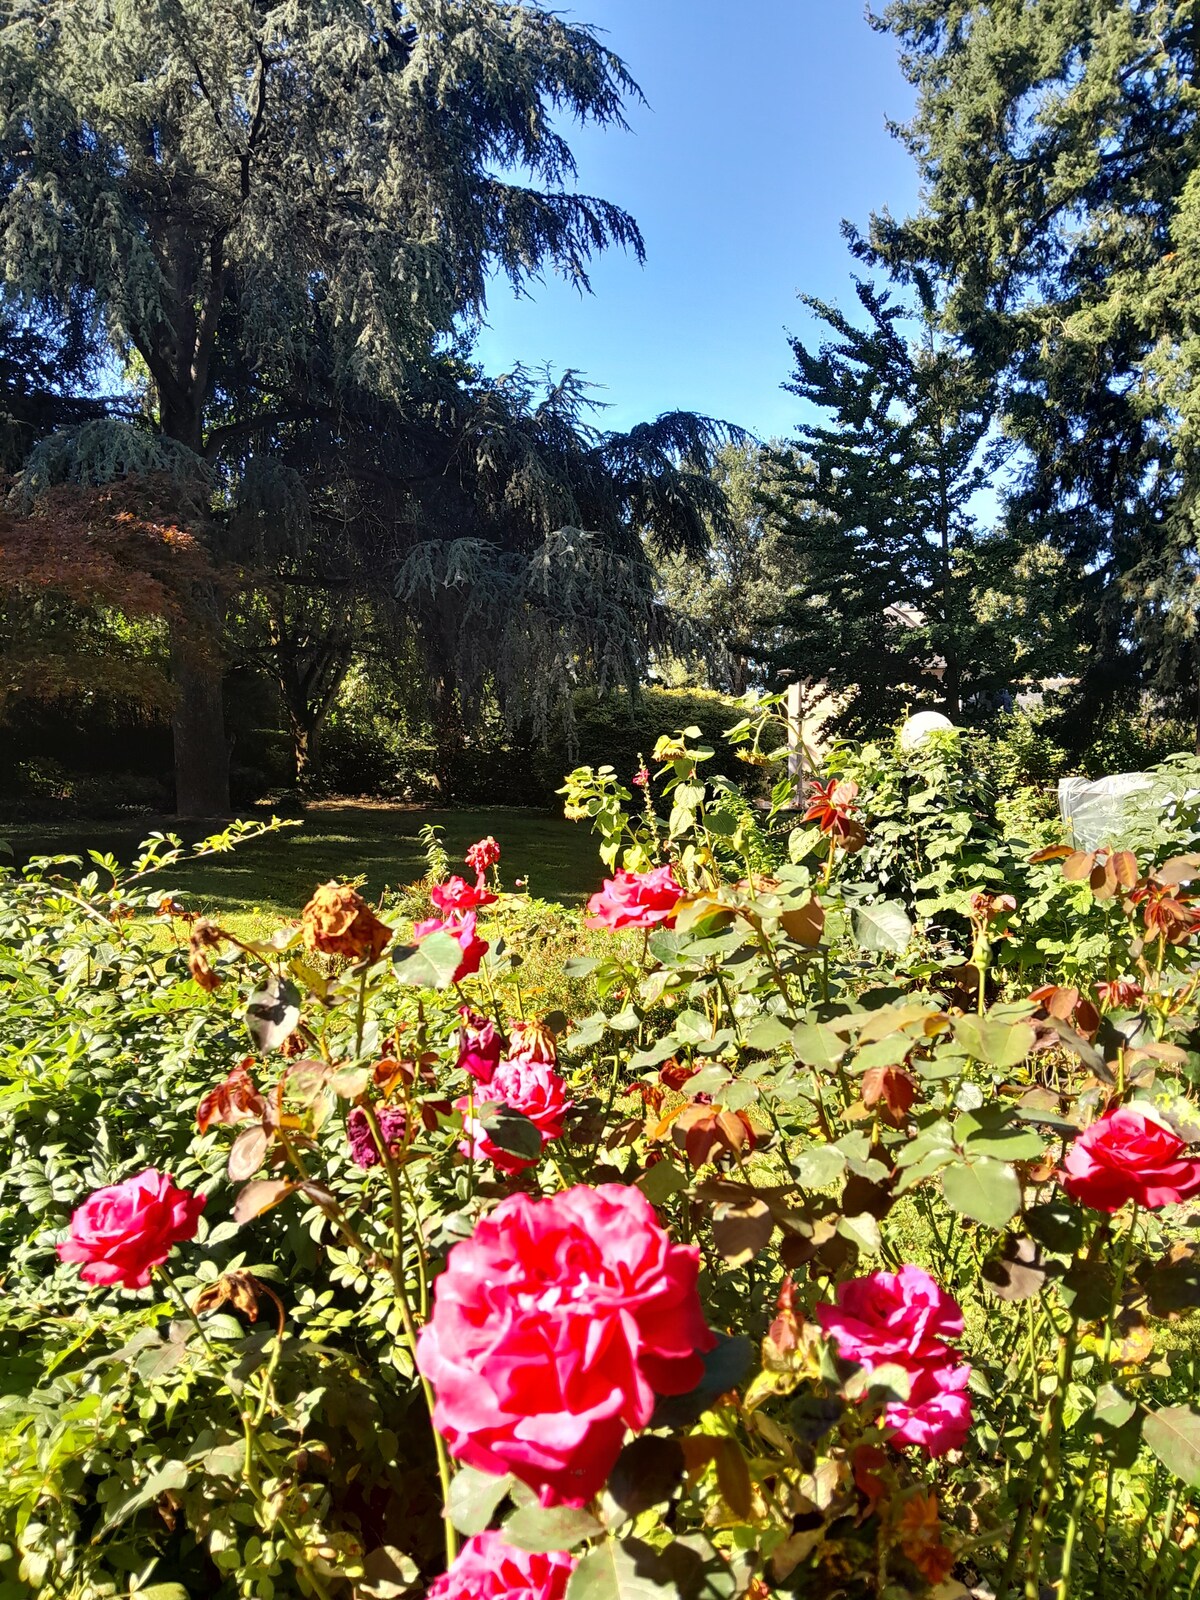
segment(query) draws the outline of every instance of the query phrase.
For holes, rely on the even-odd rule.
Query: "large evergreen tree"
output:
[[[973,365],[937,334],[931,306],[915,309],[860,281],[856,293],[867,323],[863,327],[832,305],[806,300],[830,333],[815,349],[794,338],[795,374],[787,387],[816,413],[797,428],[794,447],[780,456],[771,500],[795,553],[792,591],[785,609],[786,640],[779,654],[788,666],[844,696],[843,720],[857,726],[880,726],[913,701],[935,700],[957,715],[965,695],[984,686],[987,650],[971,605],[980,536],[970,502],[988,478],[983,448],[990,421],[990,392]]]
[[[1200,632],[1197,628],[1197,422],[1200,418],[1200,188],[1196,181],[1199,147],[1200,15],[1191,0],[891,0],[878,21],[899,39],[905,71],[919,93],[916,117],[902,135],[919,162],[923,186],[922,210],[906,221],[877,215],[859,251],[904,278],[931,271],[950,285],[946,324],[1002,383],[1005,427],[1024,447],[1024,465],[1007,510],[1015,534],[1033,527],[1065,555],[1088,602],[1088,684],[1098,694],[1152,679],[1179,693],[1200,693]]]
[[[1,0],[0,16],[0,273],[11,294],[42,313],[98,328],[117,357],[145,369],[154,424],[168,443],[214,463],[226,480],[246,471],[246,440],[313,417],[313,371],[319,368],[322,400],[358,389],[400,402],[438,342],[481,315],[489,273],[498,268],[518,283],[547,264],[585,285],[589,254],[612,242],[642,249],[635,223],[611,204],[570,193],[571,151],[554,128],[555,113],[619,123],[623,96],[637,92],[620,61],[591,33],[531,3],[461,0]],[[177,653],[176,769],[179,810],[201,813],[227,808],[227,775],[218,667],[209,655]]]

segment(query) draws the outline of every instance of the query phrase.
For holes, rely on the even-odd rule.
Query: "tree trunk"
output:
[[[176,812],[180,817],[205,817],[228,816],[230,809],[229,776],[229,749],[224,728],[222,669],[219,657],[199,654],[190,640],[180,637],[176,630],[171,641],[172,668],[178,697],[173,721]]]

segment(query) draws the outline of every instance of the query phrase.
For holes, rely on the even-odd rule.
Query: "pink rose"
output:
[[[938,1286],[930,1275],[914,1265],[903,1265],[897,1273],[881,1271],[839,1285],[835,1306],[820,1304],[815,1314],[823,1330],[835,1339],[840,1356],[869,1368],[888,1362],[902,1365],[945,1357],[948,1347],[944,1341],[962,1336],[964,1318],[955,1300]]]
[[[459,1053],[456,1065],[482,1084],[489,1084],[502,1055],[502,1040],[495,1026],[490,1019],[475,1013],[466,1006],[458,1011],[463,1024],[460,1033]]]
[[[947,1342],[963,1334],[963,1316],[957,1303],[923,1269],[907,1264],[895,1273],[880,1271],[839,1285],[835,1304],[816,1307],[817,1320],[837,1345],[839,1356],[857,1363],[869,1372],[887,1364],[903,1367],[910,1381],[909,1399],[886,1405],[883,1420],[895,1444],[917,1446],[934,1457],[963,1446],[972,1418],[972,1401],[967,1389],[971,1367],[956,1360],[956,1353]]]
[[[596,1494],[609,1476],[627,1431],[648,1425],[657,1395],[686,1393],[698,1385],[704,1369],[700,1354],[715,1345],[697,1293],[698,1249],[672,1243],[645,1197],[633,1186],[578,1186],[542,1199],[513,1194],[478,1224],[472,1238],[454,1246],[436,1283],[433,1316],[418,1338],[418,1366],[437,1394],[434,1422],[459,1460],[497,1476],[510,1472],[538,1492],[543,1504],[584,1504]]]
[[[628,928],[649,928],[660,924],[668,928],[674,926],[674,913],[682,892],[669,865],[642,873],[621,870],[588,900],[586,922],[589,927]]]
[[[501,848],[493,836],[487,836],[469,847],[465,856],[466,864],[481,877],[488,869],[498,864],[501,856]]]
[[[430,892],[430,897],[434,905],[445,914],[462,913],[496,902],[497,896],[486,889],[481,877],[473,887],[460,876],[452,876],[444,883],[433,886]]]
[[[963,1447],[969,1434],[973,1408],[972,1397],[967,1391],[971,1368],[965,1364],[921,1367],[910,1374],[911,1386],[909,1400],[887,1405],[883,1422],[892,1431],[892,1443],[919,1447],[934,1458]]]
[[[174,1244],[194,1238],[207,1197],[176,1188],[169,1175],[149,1168],[119,1184],[96,1190],[71,1216],[69,1238],[56,1245],[61,1260],[82,1263],[81,1276],[88,1284],[118,1285],[130,1289],[147,1287],[152,1269],[166,1260]]]
[[[472,910],[461,914],[453,914],[445,919],[435,918],[424,919],[414,926],[414,937],[418,942],[432,932],[445,931],[457,939],[463,951],[463,958],[455,972],[452,981],[457,983],[478,971],[483,957],[489,948],[489,943],[476,935],[476,913]]]
[[[458,1147],[464,1156],[489,1159],[501,1171],[514,1175],[536,1164],[534,1159],[524,1158],[494,1144],[481,1122],[471,1116],[471,1107],[488,1103],[503,1102],[530,1119],[539,1128],[542,1148],[562,1135],[562,1119],[573,1103],[566,1097],[566,1083],[552,1068],[539,1061],[508,1060],[500,1062],[488,1083],[481,1085],[474,1097],[462,1097],[454,1104],[463,1113],[465,1138]]]
[[[1074,1140],[1064,1159],[1060,1177],[1064,1189],[1074,1199],[1095,1210],[1113,1213],[1129,1199],[1150,1210],[1181,1201],[1200,1192],[1200,1161],[1185,1154],[1187,1146],[1179,1136],[1134,1105],[1126,1105],[1098,1119]]]
[[[530,1553],[508,1545],[499,1532],[489,1530],[468,1540],[462,1547],[449,1570],[435,1579],[426,1592],[428,1600],[519,1600],[563,1600],[568,1580],[577,1563],[577,1558],[565,1552]]]

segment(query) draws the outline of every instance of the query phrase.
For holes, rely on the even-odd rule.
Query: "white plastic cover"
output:
[[[1131,797],[1154,786],[1155,781],[1149,774],[1136,772],[1115,775],[1096,780],[1075,777],[1059,779],[1058,794],[1060,814],[1070,830],[1073,843],[1079,850],[1093,850],[1105,844],[1117,843],[1123,833],[1130,808],[1128,803]]]

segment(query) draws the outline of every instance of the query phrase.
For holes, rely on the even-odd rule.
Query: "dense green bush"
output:
[[[1196,1220],[1186,1200],[1200,1193],[1197,986],[1199,800],[1134,819],[1130,852],[1030,848],[999,821],[975,740],[949,734],[908,753],[889,743],[836,752],[827,781],[801,795],[777,765],[782,735],[769,704],[732,732],[777,780],[764,810],[722,777],[696,726],[647,744],[655,803],[611,769],[576,768],[567,785],[570,813],[593,821],[611,874],[585,930],[563,909],[493,892],[490,843],[459,880],[430,843],[431,878],[380,909],[334,883],[261,942],[195,917],[169,893],[179,851],[158,838],[135,865],[41,860],[0,877],[0,1600],[415,1599],[463,1541],[494,1527],[527,1565],[555,1551],[569,1600],[960,1597],[975,1594],[1093,1596],[1104,1573],[1109,1600],[1182,1597],[1197,1588]],[[183,1207],[97,1233],[70,1219],[88,1194],[153,1167],[170,1173]],[[79,1259],[130,1280],[129,1248],[154,1230],[144,1287],[85,1287]],[[443,1358],[451,1314],[446,1271],[473,1307],[465,1365]],[[592,1221],[541,1257],[523,1228],[562,1226],[573,1206]],[[586,1493],[554,1490],[555,1463],[576,1439]],[[1196,787],[1194,761],[1164,768],[1163,792]],[[561,1600],[543,1571],[524,1592]],[[1133,1142],[1103,1164],[1117,1127]],[[245,827],[201,847],[229,849]]]

